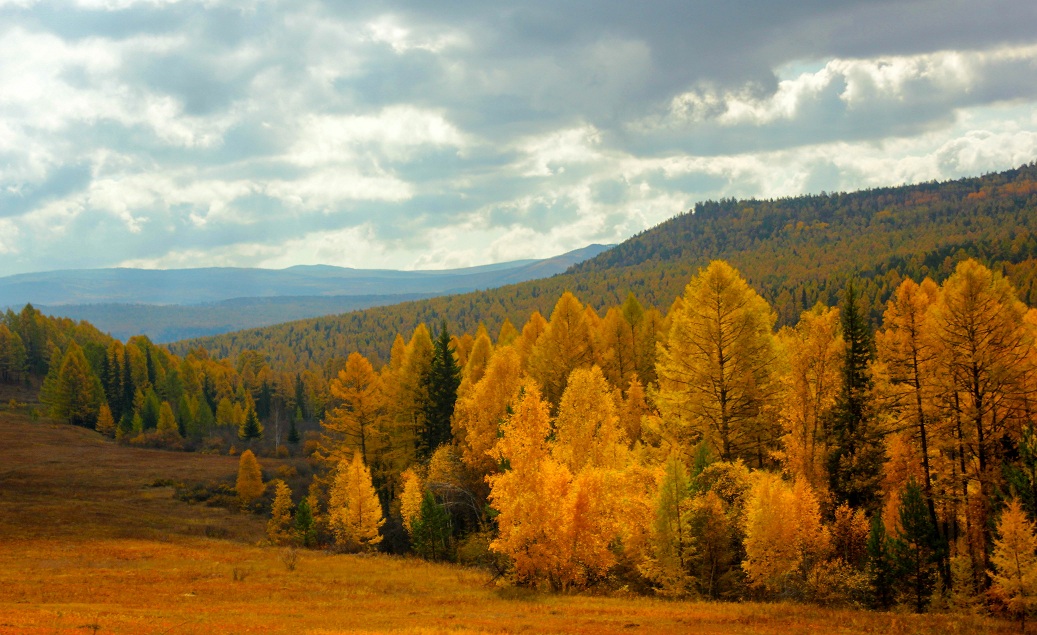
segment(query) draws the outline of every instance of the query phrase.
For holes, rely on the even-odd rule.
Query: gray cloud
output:
[[[18,3],[0,2],[0,275],[61,267],[242,265],[277,266],[320,261],[355,266],[451,266],[553,254],[594,241],[619,240],[709,197],[783,195],[943,178],[1010,167],[1037,155],[1037,37],[1032,32],[1037,6],[1028,0],[924,0],[689,3],[675,0],[637,5],[616,1],[578,4],[533,0],[510,7],[481,2],[137,2],[130,0]]]

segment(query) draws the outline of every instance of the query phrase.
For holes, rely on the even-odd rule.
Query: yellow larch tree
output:
[[[471,352],[468,356],[462,370],[462,380],[457,392],[459,398],[467,394],[483,376],[493,353],[493,343],[483,327],[474,341]]]
[[[841,363],[844,345],[840,332],[839,310],[818,305],[804,312],[795,328],[785,328],[778,334],[787,364],[782,380],[779,416],[784,428],[782,460],[786,470],[792,477],[805,479],[823,500],[828,496],[828,476],[825,464],[829,449],[826,444],[826,423],[841,390]]]
[[[403,488],[400,497],[400,512],[403,525],[409,535],[412,530],[412,524],[420,515],[425,489],[424,480],[416,467],[410,467],[402,473]]]
[[[485,475],[495,471],[498,462],[489,454],[497,440],[500,426],[507,416],[509,406],[513,401],[521,381],[521,361],[517,351],[511,346],[497,349],[492,356],[483,376],[467,394],[459,399],[455,408],[452,425],[454,437],[461,453],[461,459],[467,466],[478,474]]]
[[[611,469],[622,469],[628,461],[628,439],[617,415],[610,388],[600,368],[593,366],[585,369],[579,367],[570,374],[565,391],[562,395],[555,424],[555,442],[552,448],[553,457],[564,464],[574,475],[587,466]]]
[[[613,306],[606,313],[600,324],[597,335],[599,354],[599,362],[606,377],[613,387],[625,390],[631,378],[636,372],[636,355],[634,341],[634,327],[626,320],[621,309]]]
[[[594,352],[591,331],[584,306],[569,292],[565,292],[556,304],[546,329],[536,342],[530,354],[528,369],[530,375],[540,383],[544,397],[553,406],[557,406],[565,387],[570,374],[574,369],[589,367],[594,363]]]
[[[547,328],[548,322],[539,311],[534,311],[529,318],[523,327],[520,336],[516,338],[514,344],[515,348],[519,354],[522,365],[523,371],[527,370],[529,366],[530,356],[533,349]]]
[[[752,586],[761,587],[771,592],[778,592],[802,582],[811,568],[827,556],[830,548],[829,534],[821,523],[819,504],[809,484],[801,478],[790,486],[776,474],[758,471],[746,506],[744,547],[746,558],[742,565]]]
[[[238,473],[236,483],[236,490],[242,506],[247,506],[262,495],[265,489],[259,464],[251,450],[246,450],[240,454]]]
[[[779,433],[762,414],[774,397],[776,354],[775,340],[772,332],[775,316],[764,299],[748,285],[735,269],[723,261],[713,261],[690,281],[683,297],[668,317],[671,322],[666,346],[659,350],[657,370],[659,385],[655,401],[665,419],[689,447],[700,439],[707,439],[721,460],[728,461],[741,457],[760,465],[770,455]]]
[[[110,409],[107,403],[103,403],[100,408],[95,428],[96,431],[108,437],[115,437],[116,425]]]
[[[285,482],[279,479],[275,483],[275,496],[272,506],[271,518],[267,525],[267,537],[274,545],[288,545],[294,538],[292,511],[292,492]]]
[[[328,510],[331,528],[340,547],[350,551],[371,551],[383,540],[379,530],[385,523],[381,505],[372,483],[370,471],[363,462],[360,452],[356,450],[351,461],[343,461],[339,464],[331,491]]]
[[[991,575],[991,592],[1005,603],[1010,611],[1019,616],[1022,628],[1025,632],[1025,617],[1034,605],[1037,594],[1037,538],[1033,521],[1029,521],[1018,500],[1012,499],[1002,513],[997,526],[997,537],[994,544],[991,560],[994,570]]]
[[[180,436],[176,419],[171,407],[168,401],[163,401],[160,408],[157,429],[158,433],[174,436]]]
[[[619,416],[621,424],[631,445],[641,440],[642,419],[651,412],[647,402],[644,388],[637,374],[633,373],[631,377],[619,409]]]
[[[329,383],[329,391],[337,406],[329,412],[321,423],[324,432],[320,441],[320,455],[328,464],[335,465],[351,456],[358,449],[365,464],[370,464],[386,445],[385,430],[386,406],[381,379],[367,359],[354,351],[348,356],[345,366]]]

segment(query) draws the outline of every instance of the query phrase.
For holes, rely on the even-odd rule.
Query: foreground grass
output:
[[[975,616],[903,615],[827,609],[791,604],[723,604],[536,594],[492,586],[484,572],[402,558],[300,552],[296,570],[287,571],[276,548],[258,546],[264,526],[261,519],[174,501],[169,489],[147,487],[157,479],[199,480],[228,477],[237,469],[234,458],[179,454],[114,446],[88,431],[0,414],[0,556],[0,634],[134,633],[177,634],[262,633],[519,633],[815,633],[1015,633],[1013,624]],[[205,538],[215,530],[229,539]]]

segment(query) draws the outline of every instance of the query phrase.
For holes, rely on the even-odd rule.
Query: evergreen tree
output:
[[[316,545],[316,531],[311,507],[308,498],[304,497],[300,502],[296,510],[294,530],[297,540],[305,547],[312,547]]]
[[[199,400],[195,421],[195,425],[199,435],[211,435],[215,424],[215,418],[206,397]]]
[[[830,444],[832,448],[828,458],[828,470],[832,491],[838,503],[845,502],[852,507],[874,510],[877,505],[882,465],[885,459],[881,435],[878,430],[871,401],[872,379],[869,367],[872,359],[872,333],[867,309],[856,281],[850,280],[844,290],[840,311],[844,344],[841,390],[834,409]]]
[[[287,437],[287,443],[293,445],[298,444],[301,439],[296,423],[296,417],[293,416],[290,421],[290,426]]]
[[[1037,435],[1032,425],[1027,425],[1023,427],[1021,438],[1018,444],[1019,459],[1014,463],[1005,463],[1004,468],[1006,480],[1015,493],[1022,508],[1031,520],[1037,519]]]
[[[891,607],[894,599],[893,592],[896,579],[896,567],[893,561],[890,541],[880,514],[875,514],[872,518],[870,531],[867,544],[868,560],[868,573],[873,594],[873,599],[876,606],[885,610]]]
[[[158,426],[161,408],[161,403],[157,395],[149,385],[140,410],[140,414],[142,422],[142,430],[145,431],[157,428]]]
[[[427,560],[442,560],[448,558],[452,531],[450,515],[445,508],[436,501],[435,497],[431,491],[426,490],[421,505],[419,515],[411,523],[411,541],[414,551]]]
[[[438,336],[434,342],[432,361],[426,380],[428,398],[425,404],[425,426],[422,442],[424,455],[429,456],[440,446],[451,441],[451,423],[460,383],[460,371],[450,343],[450,337],[445,320],[443,321]]]
[[[912,596],[916,612],[923,612],[930,599],[935,582],[934,575],[943,552],[943,545],[936,528],[931,521],[921,488],[912,477],[903,491],[898,512],[900,525],[900,531],[892,541],[892,554],[902,588],[906,595]]]
[[[26,357],[24,345],[19,335],[4,324],[0,324],[0,381],[7,383],[13,383],[21,379],[26,367]]]
[[[255,439],[261,439],[263,435],[263,428],[256,413],[255,409],[249,406],[244,422],[239,429],[238,435],[240,439],[249,442]]]

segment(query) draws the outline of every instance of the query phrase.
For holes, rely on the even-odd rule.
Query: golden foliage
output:
[[[339,463],[330,495],[328,514],[330,519],[330,525],[339,546],[349,551],[372,550],[383,540],[379,530],[385,523],[381,506],[376,492],[372,484],[370,471],[363,462],[360,452],[356,450],[351,461],[343,461]]]
[[[997,528],[998,537],[995,541],[991,561],[995,571],[991,574],[991,591],[1004,602],[1013,613],[1023,616],[1034,606],[1037,593],[1037,540],[1034,523],[1028,520],[1019,501],[1012,499],[1002,513]]]
[[[458,398],[452,422],[454,437],[461,452],[462,461],[471,469],[484,476],[495,470],[496,462],[489,452],[497,441],[499,429],[520,385],[521,363],[518,352],[511,346],[500,348],[494,352],[483,376],[468,393]]]
[[[287,545],[293,540],[292,511],[292,494],[290,489],[284,481],[277,479],[275,483],[275,496],[272,506],[272,514],[267,526],[267,536],[274,545]]]
[[[238,473],[236,483],[236,490],[239,498],[243,505],[247,505],[262,495],[265,489],[259,464],[251,450],[246,450],[240,454]]]

